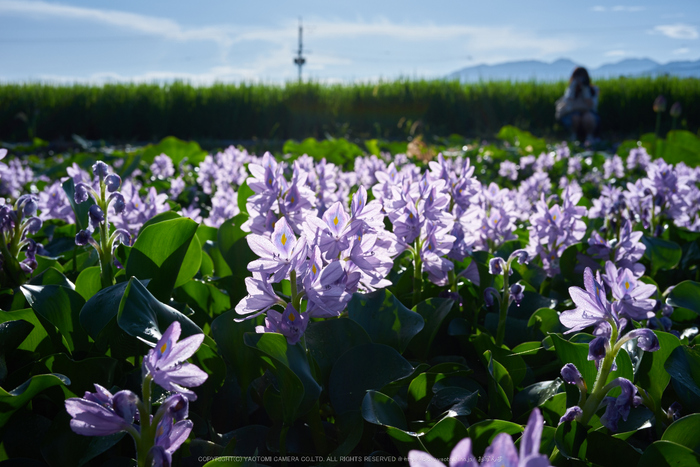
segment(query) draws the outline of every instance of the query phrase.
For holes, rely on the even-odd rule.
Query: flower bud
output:
[[[518,307],[522,301],[524,297],[524,288],[520,283],[515,283],[510,286],[510,296],[515,302]]]
[[[493,275],[502,275],[506,264],[504,259],[499,257],[494,257],[489,262],[489,273]]]
[[[90,207],[88,212],[89,216],[90,222],[93,228],[97,228],[97,226],[105,220],[104,213],[98,205],[95,204]]]
[[[101,181],[105,179],[105,178],[108,174],[109,170],[109,166],[105,163],[102,161],[98,161],[92,166],[93,172],[94,175],[99,177]]]
[[[560,418],[559,425],[565,422],[569,422],[573,421],[582,414],[582,409],[578,406],[574,406],[567,409],[564,415]]]
[[[655,100],[653,104],[653,109],[655,113],[661,113],[666,111],[667,103],[666,99],[663,95],[659,95]]]
[[[638,338],[637,343],[638,347],[645,351],[649,352],[653,352],[659,350],[660,346],[658,338],[654,332],[650,329],[642,328],[631,331],[626,335],[630,339]]]
[[[565,382],[569,384],[573,384],[581,387],[581,386],[585,387],[585,383],[581,374],[575,365],[571,363],[567,363],[561,370],[561,375]]]
[[[74,200],[76,204],[80,204],[88,200],[89,194],[89,188],[86,184],[81,182],[75,185],[74,192]]]
[[[119,176],[115,174],[110,174],[105,178],[105,182],[106,188],[109,193],[114,192],[119,189],[119,188],[121,184],[121,180]]]
[[[590,341],[589,345],[589,349],[588,360],[593,360],[598,361],[604,358],[606,354],[606,349],[608,342],[608,338],[601,336],[597,337]]]
[[[682,110],[682,106],[679,102],[675,102],[671,107],[669,112],[672,118],[678,118],[681,114]]]
[[[122,213],[125,209],[125,200],[122,194],[117,192],[115,192],[111,194],[109,198],[110,202],[114,199],[114,209],[117,214]]]
[[[87,245],[91,236],[90,233],[85,230],[81,230],[76,234],[75,241],[76,245],[80,246],[84,246]]]

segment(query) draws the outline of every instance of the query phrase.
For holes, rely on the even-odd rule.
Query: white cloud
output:
[[[676,49],[672,51],[672,54],[675,55],[681,55],[686,54],[690,52],[690,49],[686,47],[681,47],[683,48]]]
[[[627,55],[625,54],[627,53],[623,50],[611,50],[613,51],[606,52],[604,55],[608,57],[619,57]]]
[[[668,37],[676,39],[697,39],[700,35],[696,27],[691,25],[677,23],[679,24],[665,25],[659,25],[654,28],[653,32],[662,34]]]

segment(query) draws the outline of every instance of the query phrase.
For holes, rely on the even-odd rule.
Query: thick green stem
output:
[[[604,358],[600,368],[598,372],[594,386],[588,399],[582,408],[581,424],[587,425],[592,417],[598,409],[604,397],[611,388],[607,386],[607,380],[611,371],[613,364],[620,347],[615,345],[617,340],[618,332],[616,325],[612,324],[612,331],[609,350]]]
[[[111,245],[109,245],[108,229],[108,225],[106,221],[100,224],[100,240],[101,252],[100,250],[99,255],[101,270],[101,281],[102,289],[114,285],[114,280],[112,270],[112,261],[113,263]]]
[[[279,447],[280,455],[282,459],[281,465],[286,466],[287,462],[286,456],[287,458],[286,440],[289,429],[289,426],[283,424],[280,434],[280,443]]]
[[[307,419],[316,451],[320,455],[325,455],[327,451],[326,436],[320,415],[320,408],[317,400],[307,416]]]
[[[413,302],[414,306],[418,304],[421,300],[422,289],[423,285],[422,270],[422,263],[420,255],[420,246],[418,238],[415,243],[415,247],[413,252],[414,266],[414,273],[413,284],[414,288],[413,295]]]
[[[138,407],[140,419],[140,440],[137,440],[137,459],[138,467],[145,467],[147,462],[148,454],[153,445],[154,439],[150,418],[151,412],[151,385],[152,377],[147,374],[142,383],[142,401],[139,402]]]
[[[503,344],[505,333],[507,313],[510,300],[509,287],[509,278],[510,264],[508,263],[505,267],[503,273],[503,292],[500,306],[499,319],[496,338],[496,344],[499,348]]]

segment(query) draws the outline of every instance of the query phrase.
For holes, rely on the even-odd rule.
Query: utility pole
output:
[[[302,36],[302,32],[303,30],[301,18],[299,20],[299,42],[298,55],[294,58],[294,62],[298,67],[298,79],[300,84],[302,81],[302,67],[306,61],[302,54],[303,49]]]

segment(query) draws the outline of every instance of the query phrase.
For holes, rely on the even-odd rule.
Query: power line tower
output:
[[[298,55],[294,58],[294,62],[298,67],[298,79],[301,84],[302,78],[302,67],[306,61],[305,57],[303,57],[302,52],[303,51],[302,34],[303,30],[301,18],[299,20],[299,42]]]

